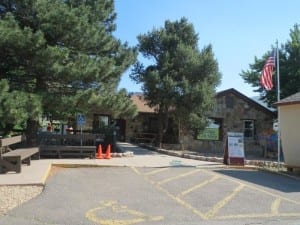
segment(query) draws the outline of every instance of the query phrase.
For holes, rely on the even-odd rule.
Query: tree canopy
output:
[[[136,60],[136,51],[113,36],[113,32],[116,28],[114,7],[113,0],[90,0],[86,1],[74,0],[55,0],[51,1],[45,0],[8,0],[0,2],[0,79],[7,81],[5,93],[12,95],[17,92],[33,104],[39,106],[39,113],[32,113],[30,108],[19,104],[20,112],[25,109],[24,119],[37,121],[37,117],[44,113],[48,113],[55,117],[65,118],[77,112],[82,113],[108,104],[109,99],[113,96],[115,100],[114,104],[115,114],[130,113],[134,111],[123,90],[117,94],[117,86],[122,73]],[[0,117],[6,111],[2,104],[0,108]],[[6,98],[11,99],[16,103],[16,98]]]
[[[290,40],[278,47],[279,54],[280,88],[280,97],[283,98],[298,92],[300,91],[300,32],[299,25],[297,24],[290,31]],[[271,91],[267,91],[261,87],[260,80],[261,72],[267,59],[270,55],[271,51],[264,54],[262,58],[254,57],[254,63],[249,65],[250,69],[241,72],[240,76],[241,75],[245,82],[250,84],[254,87],[256,87],[255,91],[260,93],[261,99],[267,102],[270,107],[277,101],[277,91],[276,68],[274,69],[273,74],[273,81],[274,87]],[[273,50],[276,47],[272,46]]]
[[[178,21],[172,22],[167,20],[162,28],[155,28],[149,32],[138,36],[138,46],[139,50],[143,56],[151,60],[150,65],[144,65],[140,62],[136,63],[130,77],[137,82],[143,84],[142,88],[146,100],[151,107],[158,106],[158,114],[160,119],[159,142],[161,142],[163,137],[164,132],[168,129],[168,120],[170,116],[184,124],[186,128],[199,129],[203,128],[206,123],[207,112],[211,110],[214,104],[215,90],[220,81],[220,74],[218,70],[218,65],[213,53],[211,45],[205,46],[201,51],[198,47],[198,34],[196,33],[192,24],[188,22],[186,18],[182,18]]]

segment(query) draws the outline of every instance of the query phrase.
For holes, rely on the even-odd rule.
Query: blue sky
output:
[[[254,62],[254,56],[260,58],[271,49],[278,39],[279,45],[286,43],[289,38],[289,33],[295,24],[300,22],[300,1],[296,0],[185,0],[115,0],[115,10],[117,14],[117,31],[113,34],[123,42],[127,41],[130,46],[134,46],[138,43],[136,37],[140,34],[144,34],[150,31],[154,28],[159,28],[163,27],[166,20],[175,21],[183,17],[187,18],[189,22],[193,24],[196,32],[199,36],[199,47],[200,49],[209,44],[213,45],[213,51],[219,64],[219,69],[222,74],[221,84],[217,87],[217,91],[221,91],[229,88],[233,88],[250,97],[258,95],[249,84],[246,84],[240,76],[241,70],[249,70],[249,64]],[[129,77],[129,71],[123,73],[119,88],[125,88],[130,92],[140,91],[140,86],[131,81]]]

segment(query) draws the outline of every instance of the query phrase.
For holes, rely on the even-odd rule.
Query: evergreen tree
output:
[[[34,117],[38,116],[41,112],[41,107],[40,102],[37,95],[32,94],[21,91],[13,90],[15,91],[9,91],[8,81],[2,79],[0,82],[0,126],[4,130],[3,136],[10,135],[10,134],[16,125],[17,125],[19,129],[23,129],[27,126],[24,122],[30,117]]]
[[[36,100],[40,102],[43,113],[49,113],[55,118],[64,118],[77,112],[84,113],[95,108],[95,101],[97,107],[101,107],[101,101],[106,101],[115,93],[116,97],[128,98],[123,94],[117,94],[117,87],[121,74],[135,61],[136,55],[135,50],[122,43],[112,35],[116,27],[114,21],[115,17],[113,0],[92,0],[88,1],[74,0],[63,1],[59,0],[7,0],[0,3],[0,52],[0,78],[8,81],[10,91],[21,91],[25,93],[34,95]],[[28,131],[34,135],[37,130],[37,116],[29,113],[27,124]],[[124,109],[122,105],[115,109]],[[128,108],[133,108],[129,103]]]
[[[181,126],[193,130],[201,129],[206,125],[207,117],[207,112],[211,110],[214,104],[215,89],[220,80],[217,62],[214,58],[211,45],[206,46],[200,51],[198,47],[198,36],[195,32],[193,25],[189,23],[185,17],[178,21],[173,22],[166,21],[164,27],[159,29],[154,29],[146,34],[138,36],[139,46],[139,51],[147,58],[152,60],[153,64],[145,67],[142,63],[137,62],[130,77],[136,81],[143,84],[143,91],[146,99],[151,107],[158,107],[158,114],[160,119],[159,138],[158,142],[161,144],[165,132],[167,131],[169,118],[172,116],[176,121],[181,122]]]
[[[300,91],[300,32],[299,25],[296,24],[293,29],[290,30],[290,39],[277,50],[279,50],[280,82],[280,95],[281,99]],[[261,72],[267,59],[270,55],[271,52],[267,52],[260,58],[254,57],[254,63],[249,65],[250,69],[245,71],[243,70],[240,74],[247,84],[248,83],[257,88],[255,91],[259,93],[262,100],[268,103],[269,106],[272,106],[277,100],[277,83],[276,68],[274,68],[273,79],[274,89],[267,91],[261,87],[260,80]],[[272,48],[275,49],[274,45]]]

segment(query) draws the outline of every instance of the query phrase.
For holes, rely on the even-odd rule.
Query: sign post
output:
[[[243,133],[232,132],[228,132],[227,139],[227,144],[226,148],[228,149],[228,164],[231,165],[244,165],[244,160],[245,156],[244,151],[244,137]]]
[[[80,126],[81,140],[81,147],[83,143],[82,142],[82,128],[86,123],[86,119],[84,115],[80,114],[78,114],[77,117],[77,126]]]

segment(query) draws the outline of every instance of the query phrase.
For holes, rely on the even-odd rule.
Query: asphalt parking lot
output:
[[[62,169],[49,178],[42,194],[28,202],[13,210],[7,215],[0,218],[0,224],[6,225],[10,224],[21,225],[27,224],[52,225],[129,225],[134,224],[141,225],[160,224],[164,225],[195,224],[283,224],[300,225],[300,181],[291,178],[273,173],[253,170],[242,170],[226,168],[204,168],[175,166],[173,167],[152,168],[142,167],[111,167]]]

